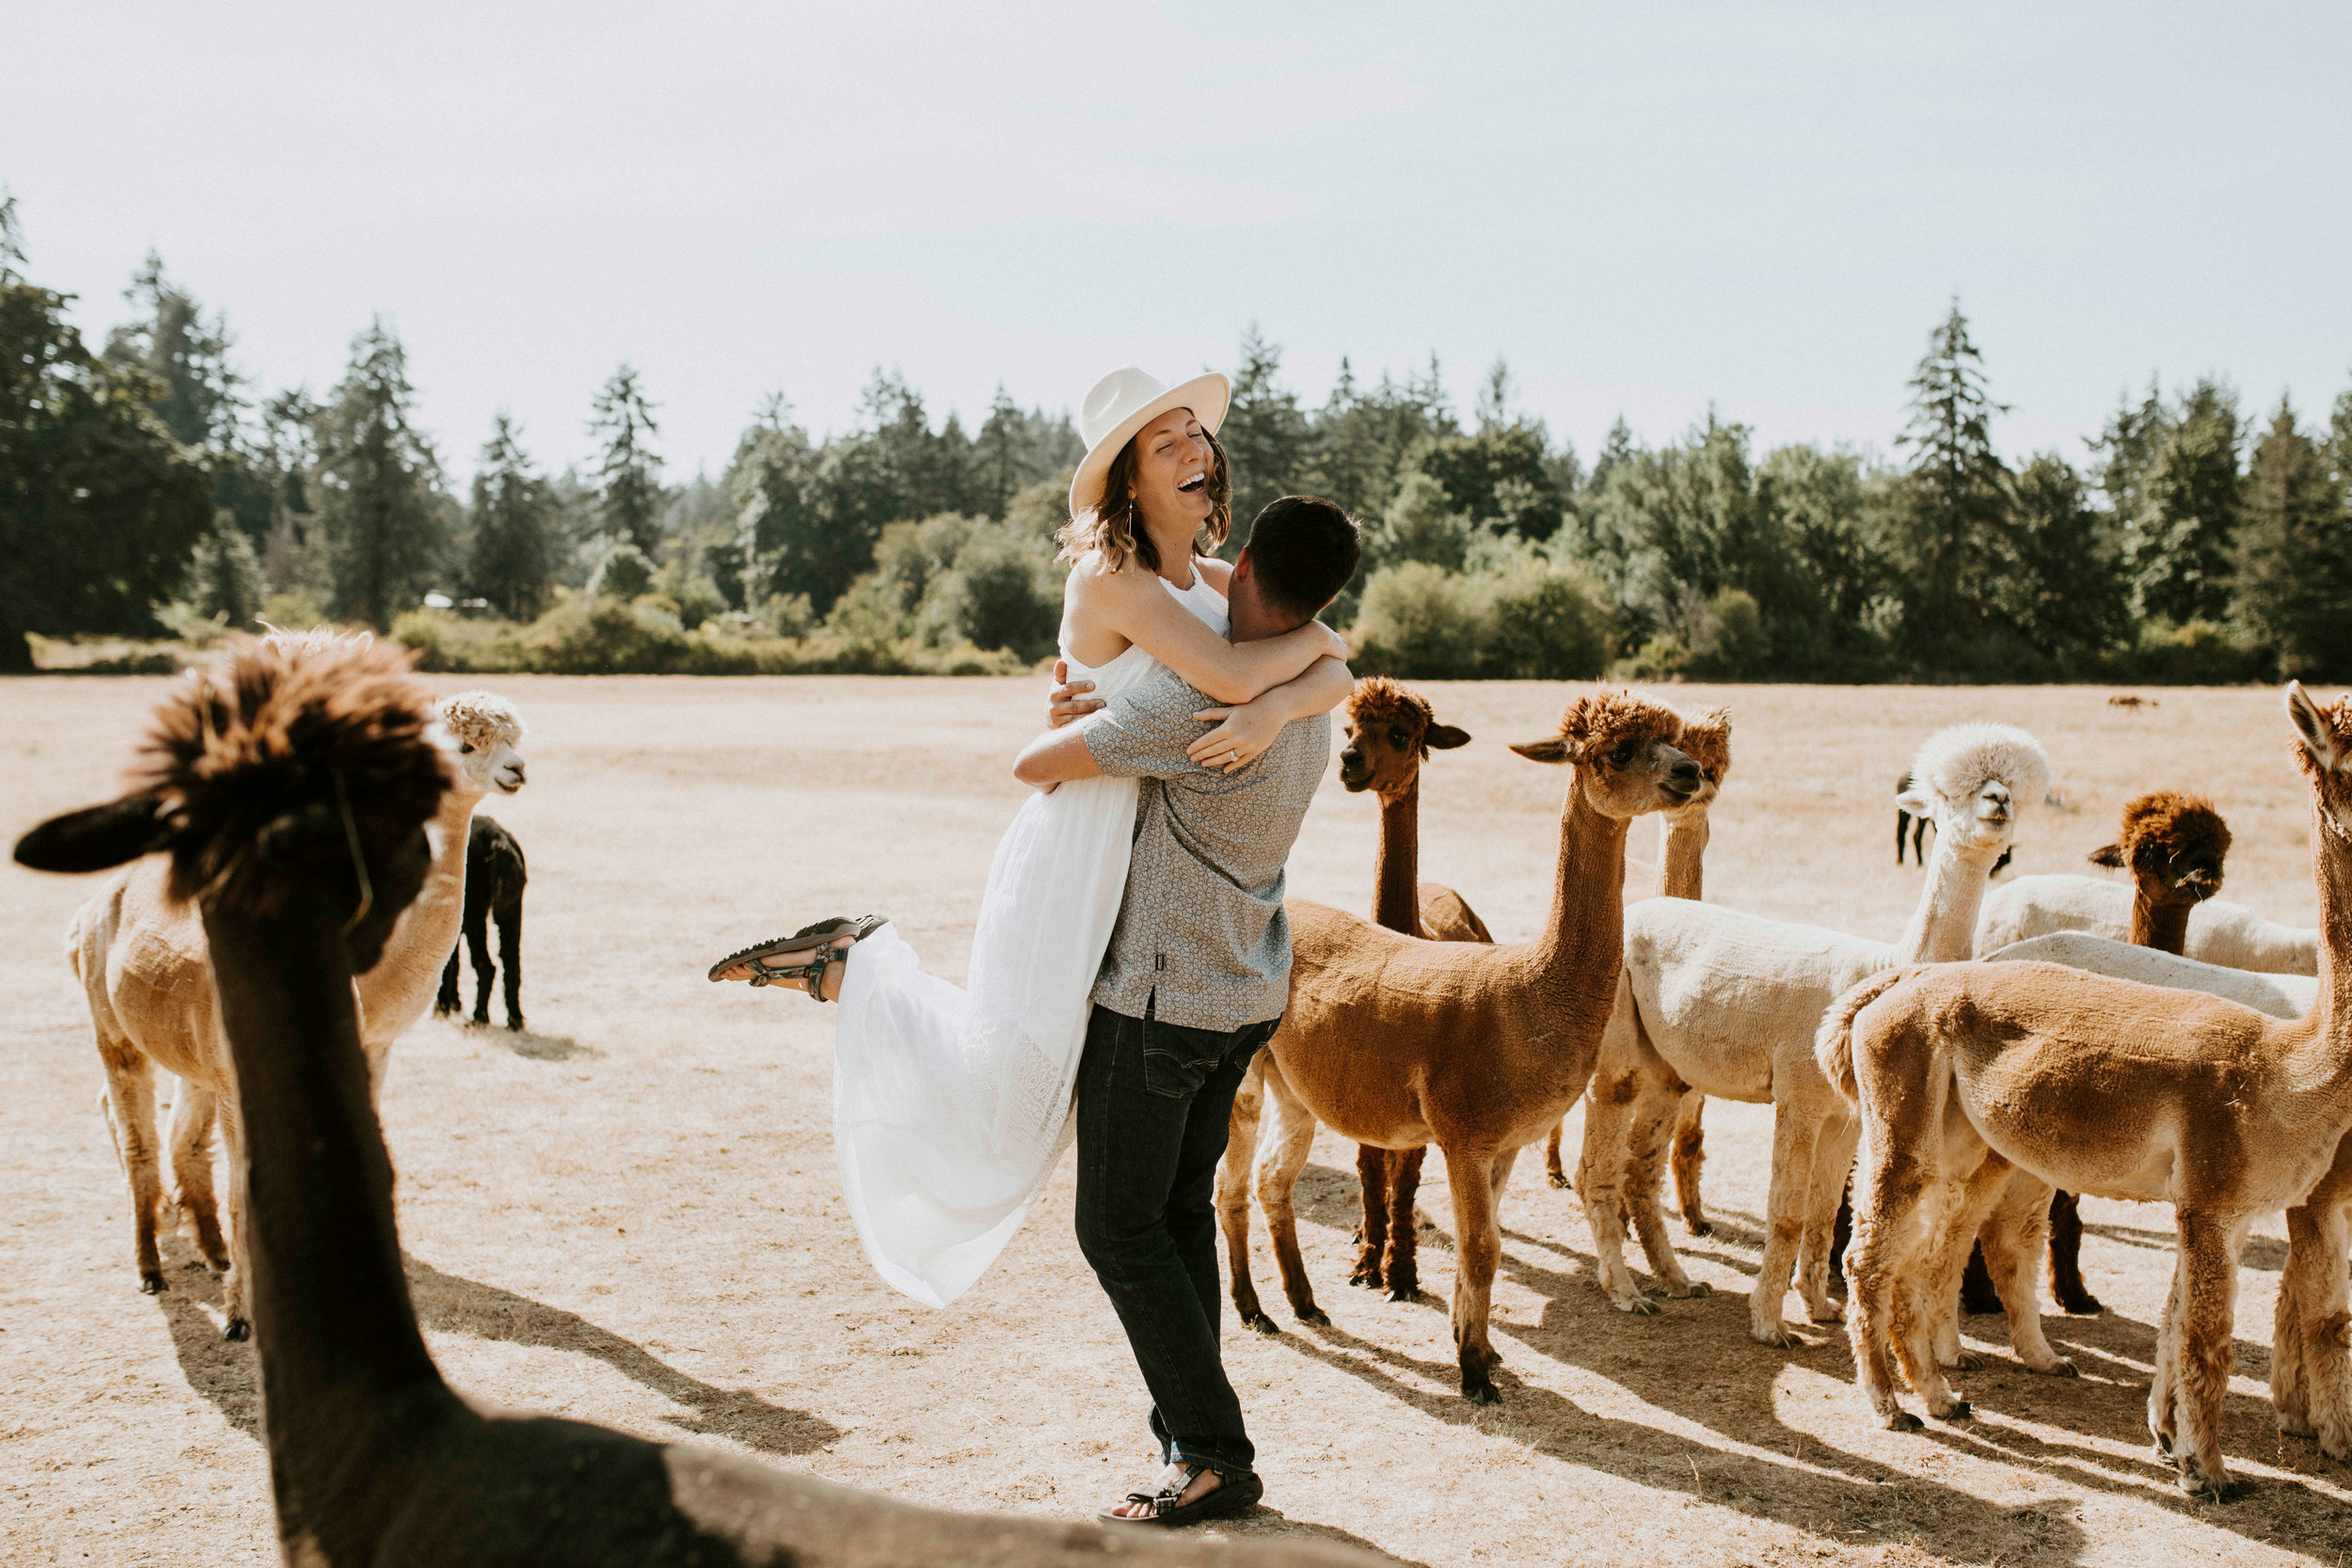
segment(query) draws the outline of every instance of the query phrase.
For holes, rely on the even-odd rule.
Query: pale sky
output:
[[[1364,377],[1440,357],[1461,407],[1498,353],[1518,373],[1522,402],[1589,457],[1619,411],[1648,439],[1671,438],[1712,404],[1761,438],[1890,442],[1926,332],[1958,293],[1986,356],[2008,450],[2080,449],[2126,390],[2217,373],[2265,416],[2282,393],[2318,416],[2352,381],[2352,6],[2296,5],[1683,6],[1295,4],[531,5],[416,0],[390,7],[81,3],[10,7],[0,106],[0,180],[17,195],[34,278],[74,293],[93,339],[122,316],[119,289],[150,245],[237,334],[236,360],[265,388],[335,381],[353,332],[385,311],[408,345],[426,428],[461,476],[502,407],[551,468],[585,455],[589,399],[619,360],[637,364],[659,404],[670,479],[720,470],[762,394],[780,388],[814,431],[845,429],[878,363],[974,424],[999,381],[1022,403],[1072,407],[1104,370],[1133,361],[1167,377],[1226,367],[1250,321],[1284,348],[1291,385],[1319,403],[1344,353]]]

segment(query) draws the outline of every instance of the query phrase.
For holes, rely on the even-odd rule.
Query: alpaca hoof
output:
[[[1279,1334],[1279,1325],[1262,1310],[1247,1310],[1240,1313],[1241,1322],[1248,1327],[1263,1335],[1275,1336]]]
[[[514,1017],[509,1019],[506,1026],[509,1031],[518,1033],[523,1031],[525,1027],[523,1021],[520,1017]]]
[[[1948,1363],[1938,1362],[1954,1370],[1976,1370],[1982,1369],[1986,1364],[1986,1358],[1982,1353],[1963,1347],[1956,1352]]]
[[[1687,1232],[1694,1237],[1707,1237],[1714,1233],[1712,1224],[1702,1217],[1687,1214],[1683,1217]]]
[[[2231,1481],[2225,1478],[2210,1479],[2193,1471],[2185,1471],[2176,1476],[2176,1484],[2185,1496],[2215,1503],[2229,1503],[2244,1497],[2251,1488],[2247,1482]]]
[[[1831,1325],[1841,1324],[1844,1321],[1844,1309],[1836,1304],[1824,1299],[1820,1304],[1808,1306],[1807,1313],[1809,1322],[1819,1325]]]
[[[1466,1400],[1474,1404],[1492,1405],[1500,1403],[1500,1394],[1490,1382],[1483,1380],[1474,1383],[1466,1380],[1463,1388],[1463,1394]]]
[[[2303,1438],[2315,1438],[2318,1434],[2317,1428],[2300,1414],[2280,1411],[2277,1416],[2277,1424],[2282,1435]]]
[[[1639,1291],[1621,1297],[1612,1296],[1612,1304],[1622,1312],[1637,1315],[1654,1315],[1660,1310],[1657,1303]]]
[[[251,1333],[250,1324],[241,1318],[231,1317],[225,1325],[223,1331],[224,1339],[234,1342],[242,1342],[249,1339]]]
[[[1570,1190],[1572,1185],[1570,1179],[1564,1172],[1555,1171],[1548,1173],[1548,1181],[1552,1187],[1563,1190]]]
[[[1666,1294],[1678,1299],[1690,1299],[1708,1296],[1713,1293],[1711,1286],[1703,1281],[1693,1281],[1686,1279],[1676,1286],[1669,1287]]]
[[[1301,1323],[1325,1327],[1330,1326],[1330,1321],[1327,1315],[1318,1307],[1311,1303],[1303,1307],[1295,1308],[1295,1315]]]
[[[1936,1416],[1939,1420],[1953,1423],[1966,1422],[1974,1419],[1973,1406],[1966,1400],[1953,1400],[1947,1409]]]
[[[2155,1456],[2160,1462],[2170,1463],[2174,1457],[2173,1442],[2169,1434],[2162,1433],[2153,1433],[2153,1449]]]
[[[139,1289],[143,1294],[153,1295],[167,1291],[168,1284],[160,1271],[141,1270],[139,1276]]]
[[[1354,1286],[1379,1291],[1385,1283],[1377,1267],[1359,1267],[1349,1275],[1349,1283]]]
[[[1759,1324],[1752,1323],[1750,1329],[1751,1338],[1756,1342],[1770,1347],[1785,1349],[1798,1347],[1802,1342],[1782,1324]]]
[[[1392,1303],[1409,1304],[1419,1302],[1424,1298],[1416,1282],[1406,1281],[1391,1285],[1385,1293],[1385,1299]]]
[[[2072,1299],[2060,1298],[2059,1304],[2063,1311],[2071,1315],[2093,1316],[2103,1314],[2106,1309],[2103,1304],[2094,1298],[2087,1294]]]
[[[1924,1430],[1924,1423],[1919,1418],[1907,1411],[1898,1409],[1884,1417],[1883,1423],[1885,1429],[1894,1432],[1918,1432]]]
[[[2039,1370],[2046,1375],[2066,1379],[2078,1378],[2080,1374],[2077,1367],[2070,1358],[2058,1357],[2049,1366]]]

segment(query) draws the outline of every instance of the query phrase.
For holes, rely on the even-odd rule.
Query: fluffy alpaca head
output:
[[[2113,868],[2130,868],[2141,895],[2157,903],[2197,903],[2219,892],[2232,836],[2226,823],[2205,797],[2161,790],[2141,796],[2125,805],[2117,841],[2093,852],[2090,861]]]
[[[494,693],[477,689],[445,697],[436,705],[439,726],[458,792],[479,798],[493,789],[511,796],[525,783],[525,764],[517,749],[524,733],[523,721],[509,701]]]
[[[1899,797],[1899,804],[1915,816],[1929,816],[1937,824],[1939,843],[1970,853],[1996,853],[2010,846],[2019,812],[2042,800],[2049,786],[2050,768],[2045,752],[2032,736],[2014,726],[1993,723],[1963,723],[1934,732],[1920,747],[1911,770],[1911,787]]]
[[[1457,749],[1471,737],[1460,728],[1435,722],[1433,709],[1425,698],[1388,678],[1375,676],[1358,682],[1343,713],[1347,744],[1341,752],[1341,781],[1351,793],[1369,788],[1385,797],[1401,793],[1415,782],[1421,765],[1432,749]]]
[[[1727,706],[1721,706],[1684,721],[1677,745],[1698,765],[1702,780],[1699,793],[1682,809],[1704,810],[1716,798],[1731,766],[1731,709]]]
[[[1572,701],[1564,711],[1557,736],[1511,746],[1513,752],[1536,762],[1575,765],[1586,802],[1604,815],[1619,818],[1688,805],[1702,787],[1699,765],[1677,746],[1685,721],[1667,706],[1621,690],[1590,693]]]
[[[345,893],[358,915],[350,939],[358,968],[373,964],[397,914],[415,895],[427,862],[422,825],[437,810],[450,779],[431,737],[432,704],[398,649],[359,638],[327,637],[291,641],[233,640],[216,660],[182,677],[159,705],[133,777],[138,787],[121,800],[46,822],[19,843],[16,858],[41,870],[91,871],[160,849],[171,852],[171,895],[259,916],[278,911],[295,874],[325,875]]]
[[[2322,707],[2297,681],[2289,681],[2285,690],[2285,708],[2299,736],[2295,758],[2316,791],[2321,819],[2331,831],[2338,849],[2352,854],[2352,695]]]

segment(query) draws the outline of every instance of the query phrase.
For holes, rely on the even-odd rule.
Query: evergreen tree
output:
[[[1400,386],[1384,372],[1376,387],[1362,389],[1344,357],[1331,394],[1311,420],[1308,466],[1296,487],[1330,499],[1352,515],[1367,521],[1385,513],[1392,503],[1414,455],[1434,440],[1459,433],[1441,394],[1432,402],[1428,386],[1413,380]]]
[[[212,523],[211,478],[200,457],[174,439],[151,410],[158,385],[136,369],[112,367],[88,350],[66,317],[72,296],[27,282],[13,198],[0,193],[0,672],[33,668],[27,633],[137,632],[151,625],[151,606],[179,590],[191,549]]]
[[[992,400],[988,416],[974,445],[968,497],[975,508],[991,516],[1001,517],[1014,494],[1023,486],[1030,470],[1029,434],[1020,409],[1013,404],[1000,381]]]
[[[1980,354],[1970,338],[1965,319],[1955,300],[1912,378],[1912,418],[1899,443],[1915,451],[1899,526],[1908,570],[1904,592],[1906,639],[1915,656],[1937,658],[1977,636],[1988,612],[1993,562],[2006,515],[2008,474],[1991,441],[1991,419],[2007,409],[1989,399]]]
[[[1224,554],[1236,555],[1259,512],[1274,499],[1304,489],[1311,451],[1310,425],[1295,393],[1280,384],[1280,348],[1264,341],[1254,322],[1242,338],[1229,408],[1218,436],[1227,452],[1232,473],[1232,533]]]
[[[202,617],[215,618],[229,629],[247,628],[262,612],[265,589],[260,560],[248,537],[221,515],[215,529],[199,541],[190,558],[182,601]]]
[[[595,399],[589,431],[600,443],[596,473],[600,496],[599,523],[608,540],[630,543],[649,559],[657,558],[661,542],[660,521],[666,502],[659,477],[663,460],[651,449],[650,438],[660,434],[652,404],[644,395],[639,372],[624,361],[605,384]]]
[[[509,620],[528,621],[539,614],[554,580],[558,520],[556,499],[547,479],[535,473],[519,442],[519,428],[502,412],[495,417],[493,432],[483,449],[471,490],[472,542],[466,575],[467,589]]]
[[[319,509],[331,582],[332,610],[383,629],[430,584],[447,541],[447,518],[438,498],[439,465],[427,440],[413,423],[415,394],[407,375],[405,349],[389,325],[379,318],[353,340],[349,366],[317,420]]]
[[[2240,454],[2243,433],[2233,392],[2205,378],[2141,437],[2153,443],[2134,509],[2122,517],[2124,562],[2142,615],[2163,615],[2176,622],[2220,620],[2228,611],[2235,532],[2244,496]]]
[[[2054,452],[2036,455],[2016,475],[1994,593],[1998,610],[2010,627],[2040,653],[2072,666],[2128,640],[2131,628],[2128,599],[2120,563],[2087,497],[2082,478],[2064,458]]]
[[[2286,400],[2256,445],[2246,480],[2242,523],[2238,531],[2237,606],[2240,618],[2277,649],[2281,674],[2338,681],[2352,678],[2352,622],[2344,609],[2352,599],[2352,515],[2347,515],[2346,495],[2321,446],[2299,430]]]

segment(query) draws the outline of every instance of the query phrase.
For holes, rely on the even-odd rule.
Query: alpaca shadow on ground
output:
[[[1968,1558],[2014,1557],[2029,1549],[2078,1560],[2087,1542],[2074,1520],[2032,1515],[1927,1481],[1905,1477],[1899,1501],[1883,1485],[1885,1467],[1803,1435],[1796,1464],[1696,1448],[1687,1439],[1645,1424],[1594,1416],[1550,1389],[1522,1383],[1506,1365],[1497,1370],[1500,1408],[1474,1407],[1454,1391],[1429,1392],[1400,1374],[1448,1386],[1459,1375],[1456,1366],[1416,1358],[1327,1326],[1288,1340],[1303,1353],[1435,1418],[1522,1442],[1539,1453],[1569,1465],[1600,1469],[1658,1491],[1677,1493],[1846,1546],[1913,1543],[1924,1517],[1933,1516],[1946,1541],[1966,1541]],[[1759,1408],[1770,1410],[1770,1372],[1752,1370],[1735,1375],[1751,1384]],[[1520,1326],[1497,1324],[1498,1330],[1521,1338]],[[1840,1533],[1823,1534],[1823,1521],[1834,1521]]]
[[[190,1241],[177,1229],[159,1236],[168,1290],[153,1298],[172,1338],[174,1354],[191,1389],[215,1405],[235,1430],[259,1442],[262,1404],[260,1385],[251,1342],[230,1342],[221,1335],[225,1303],[220,1281],[214,1277]],[[125,1289],[131,1288],[132,1275],[127,1264],[123,1270]]]
[[[789,1457],[813,1451],[839,1438],[841,1431],[815,1414],[776,1405],[747,1391],[722,1388],[691,1377],[621,1337],[575,1314],[492,1286],[444,1273],[410,1254],[403,1258],[418,1316],[425,1328],[517,1344],[542,1346],[584,1354],[606,1363],[633,1381],[695,1412],[693,1418],[666,1418],[671,1425],[696,1434],[727,1437],[767,1453]]]
[[[569,1037],[541,1035],[528,1029],[515,1030],[469,1022],[463,1026],[466,1035],[486,1038],[518,1056],[533,1060],[555,1061],[599,1057],[605,1054],[602,1051]]]
[[[1279,1510],[1262,1503],[1220,1527],[1230,1538],[1245,1540],[1304,1540],[1356,1548],[1399,1568],[1429,1568],[1426,1563],[1395,1556],[1371,1541],[1337,1528],[1310,1521],[1291,1519]]]
[[[2136,1247],[2169,1252],[2174,1249],[2178,1238],[2172,1230],[2154,1230],[2118,1225],[2087,1223],[2082,1227],[2085,1233]],[[2280,1239],[2250,1234],[2244,1247],[2240,1261],[2242,1266],[2271,1273],[2282,1272],[2287,1256],[2286,1243]]]

